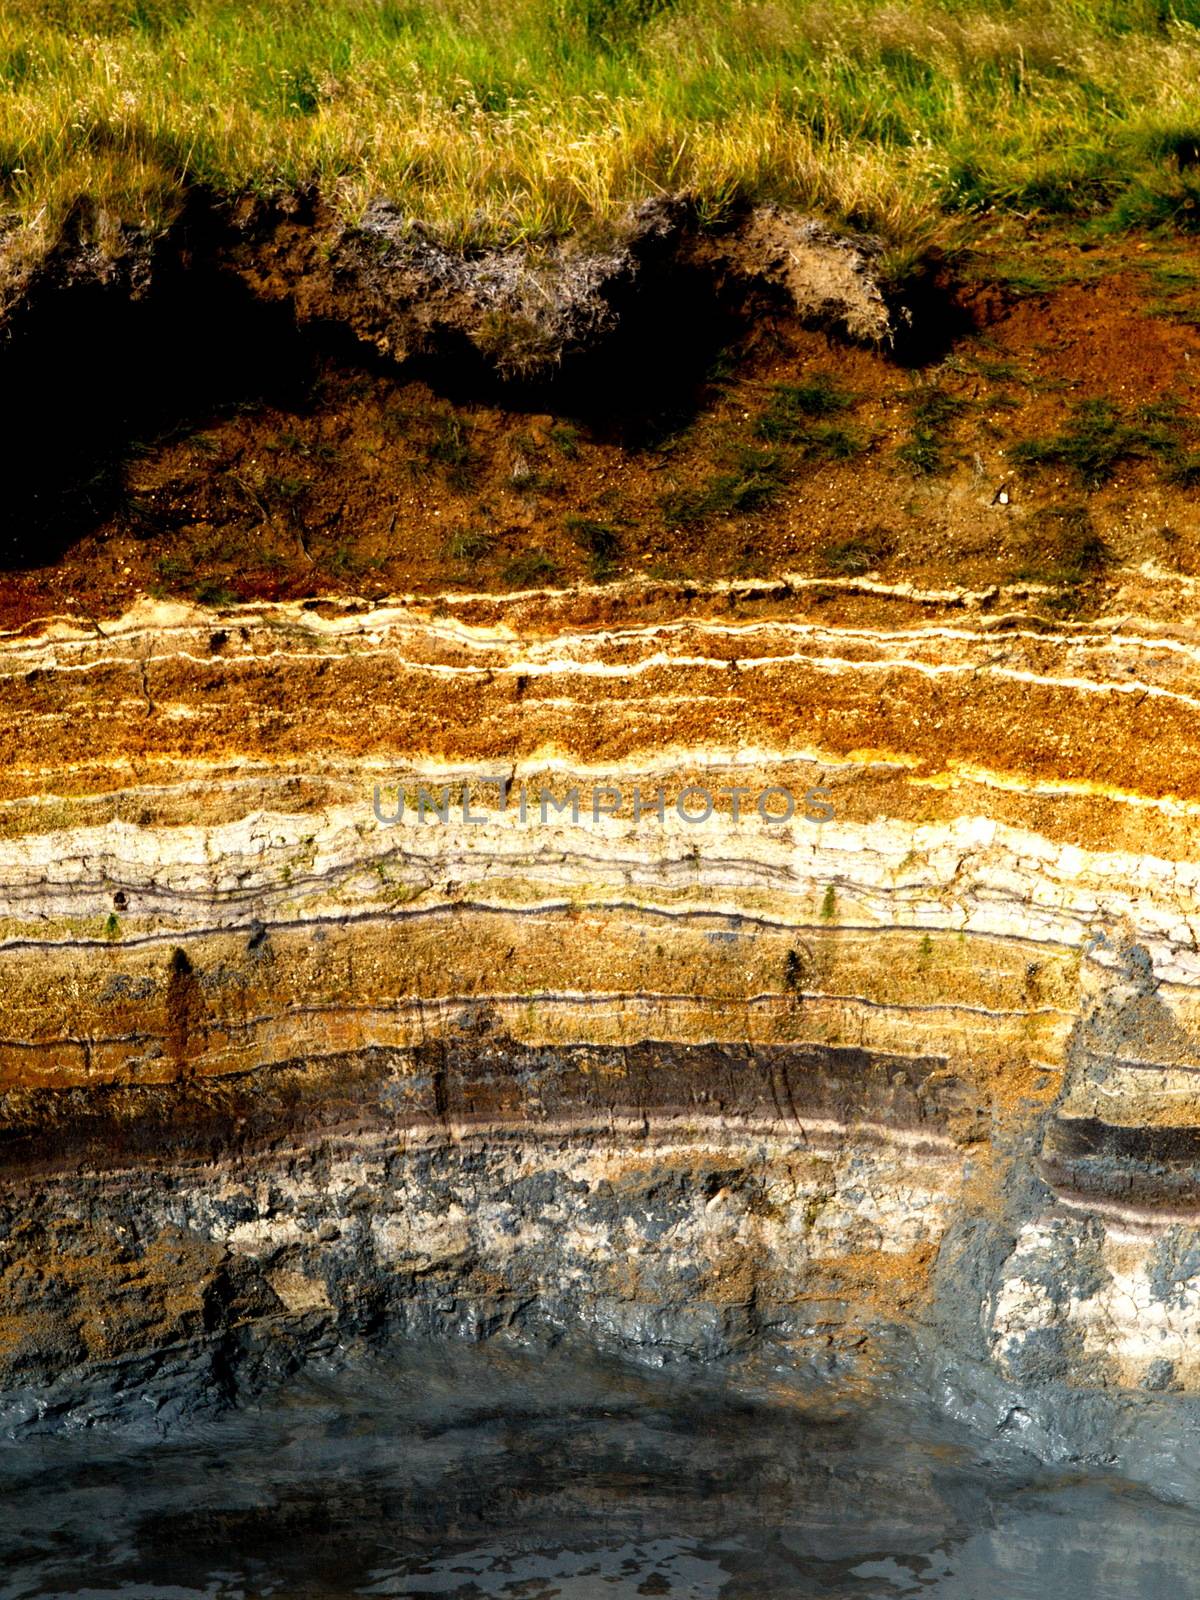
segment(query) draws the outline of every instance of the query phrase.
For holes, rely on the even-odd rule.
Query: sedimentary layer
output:
[[[13,1422],[154,1389],[155,1374],[198,1369],[220,1393],[355,1329],[589,1327],[607,1339],[660,1353],[725,1352],[770,1338],[858,1350],[885,1323],[931,1328],[1015,1381],[1159,1389],[1199,1385],[1200,1247],[1193,1202],[1200,1149],[1195,850],[1200,637],[1180,616],[1179,582],[1145,571],[1092,622],[1047,621],[1024,590],[921,592],[871,581],[623,584],[565,594],[457,595],[207,609],[143,600],[120,619],[43,618],[0,639],[0,1090],[4,1095],[0,1368]]]

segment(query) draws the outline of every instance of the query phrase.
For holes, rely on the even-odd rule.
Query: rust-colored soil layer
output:
[[[965,311],[974,324],[941,360],[912,369],[765,311],[663,414],[638,417],[647,378],[630,360],[625,393],[605,393],[606,415],[588,415],[586,390],[571,392],[572,413],[547,409],[554,387],[520,407],[450,396],[401,370],[374,374],[328,355],[314,359],[291,406],[243,406],[190,418],[167,440],[136,442],[123,463],[119,501],[97,521],[76,506],[69,545],[52,563],[0,577],[0,617],[9,627],[51,609],[111,617],[144,591],[210,601],[298,596],[541,588],[628,576],[702,580],[795,572],[815,576],[872,573],[930,588],[1027,582],[1046,587],[1045,609],[1073,614],[1094,610],[1111,569],[1149,564],[1190,576],[1200,570],[1195,482],[1200,481],[1200,247],[1175,239],[1081,245],[1008,241],[973,261],[974,279],[927,316],[951,328]]]

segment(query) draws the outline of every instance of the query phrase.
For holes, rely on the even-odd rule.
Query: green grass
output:
[[[913,471],[921,475],[932,475],[943,468],[949,426],[964,408],[964,402],[935,386],[921,388],[906,398],[911,410],[912,419],[909,437],[895,452]]]
[[[855,404],[855,396],[839,386],[829,374],[817,373],[800,385],[774,384],[769,404],[755,422],[755,433],[759,438],[776,444],[798,447],[802,459],[811,462],[851,459],[868,448],[868,440],[854,428],[825,420],[849,409]],[[779,457],[776,453],[776,472],[779,468]]]
[[[315,182],[345,215],[386,194],[450,244],[548,239],[664,191],[691,190],[704,220],[720,221],[746,197],[774,198],[882,232],[903,253],[956,230],[956,219],[1005,208],[1028,215],[1104,215],[1116,226],[1200,227],[1200,0],[833,0],[382,0],[7,0],[0,14],[0,201],[55,231],[81,195],[100,202],[73,213],[80,231],[115,242],[122,222],[160,224],[176,210],[184,185],[264,192]]]
[[[579,456],[579,430],[570,424],[560,423],[550,427],[547,437],[565,459],[573,460]]]
[[[587,555],[590,575],[595,582],[602,583],[610,581],[614,574],[615,565],[621,553],[622,543],[619,531],[611,525],[591,519],[572,516],[566,519],[566,531]]]
[[[715,516],[726,516],[754,512],[770,504],[785,486],[785,473],[777,451],[738,451],[737,470],[714,474],[699,486],[674,492],[664,497],[661,502],[664,519],[671,526],[695,525]]]
[[[425,445],[425,461],[441,469],[452,488],[464,489],[470,485],[478,462],[471,445],[468,425],[455,415],[447,413],[437,419],[432,436]]]
[[[853,404],[852,397],[834,388],[823,376],[807,386],[774,385],[771,401],[754,423],[755,437],[779,442],[766,447],[734,443],[717,453],[726,469],[711,474],[699,484],[670,492],[659,501],[667,525],[686,528],[712,519],[754,513],[770,505],[798,472],[817,463],[848,460],[867,450],[872,442],[857,430],[837,423],[811,421],[813,416],[827,416]]]
[[[1019,441],[1010,452],[1011,459],[1021,464],[1066,466],[1072,470],[1083,488],[1097,489],[1109,480],[1120,463],[1135,459],[1156,460],[1167,479],[1185,486],[1197,480],[1197,455],[1186,448],[1192,424],[1173,404],[1145,405],[1129,415],[1107,400],[1094,398],[1078,403],[1062,431],[1046,438]]]
[[[443,555],[448,561],[473,566],[488,555],[493,545],[493,537],[484,530],[468,528],[456,531],[449,536],[443,548]]]
[[[1060,273],[1050,271],[1039,265],[1020,260],[988,260],[986,270],[990,278],[1003,284],[1012,295],[1020,298],[1046,295],[1062,285],[1066,278]]]
[[[832,543],[821,551],[822,562],[827,570],[843,575],[857,576],[877,568],[895,552],[895,540],[885,528],[878,527],[866,530],[852,539]]]
[[[314,485],[311,479],[295,477],[282,474],[268,474],[263,477],[261,485],[262,498],[270,505],[280,506],[294,511],[301,505]]]
[[[808,462],[849,460],[866,451],[870,445],[870,440],[858,430],[833,424],[817,424],[810,429],[804,442],[803,457]]]
[[[355,548],[351,542],[342,540],[338,542],[325,558],[325,568],[333,578],[344,580],[351,580],[362,577],[372,571],[379,571],[384,564],[382,557],[366,555]]]
[[[237,603],[238,597],[226,583],[216,578],[206,578],[197,583],[193,591],[194,598],[198,604],[217,607],[227,607]]]
[[[801,385],[779,384],[773,386],[770,403],[755,424],[755,431],[760,438],[776,443],[794,443],[809,440],[812,436],[812,419],[828,417],[846,410],[853,404],[853,396],[839,386],[828,373],[816,373]]]
[[[1200,278],[1190,264],[1170,261],[1152,267],[1150,277],[1157,287],[1165,291],[1177,292],[1182,289],[1194,290],[1200,286]]]
[[[514,589],[533,589],[553,584],[559,576],[559,568],[550,555],[543,550],[532,550],[518,555],[505,568],[501,576],[502,582],[508,587]]]

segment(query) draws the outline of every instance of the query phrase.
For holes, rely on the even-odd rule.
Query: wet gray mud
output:
[[[768,1369],[732,1374],[647,1370],[578,1351],[416,1344],[302,1376],[257,1405],[183,1426],[164,1437],[98,1430],[23,1439],[0,1447],[0,1595],[6,1600],[59,1596],[156,1600],[440,1596],[460,1600],[623,1600],[652,1595],[705,1600],[751,1597],[931,1597],[935,1600],[1097,1600],[1196,1595],[1200,1516],[1110,1475],[1042,1466],[1016,1448],[985,1446],[897,1387],[887,1400]]]

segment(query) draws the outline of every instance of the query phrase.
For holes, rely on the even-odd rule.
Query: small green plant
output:
[[[579,430],[570,424],[560,423],[551,426],[548,432],[548,439],[566,459],[575,459],[579,453]]]
[[[279,503],[292,510],[296,509],[312,489],[312,480],[283,474],[270,474],[263,478],[262,493],[269,503]]]
[[[1200,485],[1200,451],[1193,450],[1182,453],[1167,463],[1164,468],[1164,475],[1167,481],[1180,487],[1191,489]]]
[[[451,487],[466,488],[472,480],[477,464],[470,442],[469,429],[460,417],[448,413],[437,419],[433,433],[425,448],[426,462],[442,469]]]
[[[450,535],[443,548],[443,555],[449,561],[469,565],[473,565],[487,556],[492,547],[492,536],[485,531],[477,529],[462,529]]]
[[[684,526],[702,522],[713,516],[754,512],[771,503],[785,486],[786,469],[782,453],[777,450],[762,450],[740,446],[733,452],[737,470],[716,474],[699,486],[665,496],[661,502],[664,517],[670,524]]]
[[[783,981],[785,990],[789,992],[796,992],[802,988],[805,976],[805,963],[797,950],[792,949],[787,952],[785,960]]]
[[[621,537],[619,531],[611,525],[591,519],[578,517],[567,517],[566,530],[588,557],[590,574],[596,582],[606,582],[612,577],[615,563],[621,552]]]
[[[380,420],[380,430],[386,441],[405,437],[410,433],[414,420],[413,414],[401,403],[393,402],[383,410]]]
[[[110,912],[104,925],[103,935],[107,940],[114,941],[120,938],[121,928],[120,921],[115,912]]]
[[[718,388],[725,385],[737,375],[738,363],[735,352],[730,349],[723,349],[715,356],[708,369],[706,376],[708,383]]]
[[[158,557],[155,562],[155,568],[159,577],[167,584],[178,583],[191,577],[193,570],[191,562],[179,555],[167,553]]]
[[[779,484],[774,481],[733,473],[715,475],[705,484],[695,489],[681,491],[665,497],[662,502],[663,514],[669,523],[684,526],[699,523],[713,516],[755,511],[770,503],[778,494]]]
[[[853,395],[841,388],[828,373],[815,373],[803,383],[795,385],[777,384],[773,388],[771,401],[754,426],[759,437],[774,443],[807,442],[811,436],[812,419],[826,418],[849,409],[854,403]]]
[[[835,919],[837,912],[837,899],[835,886],[831,883],[826,887],[821,904],[820,913],[822,921],[831,921]]]
[[[867,450],[870,442],[859,430],[831,424],[817,424],[811,428],[803,444],[803,456],[806,461],[840,461],[852,459]]]
[[[1174,260],[1169,260],[1153,265],[1150,274],[1153,283],[1162,290],[1172,292],[1200,287],[1200,276],[1189,262]]]
[[[361,577],[369,572],[381,570],[386,564],[386,558],[380,555],[367,555],[357,549],[349,541],[343,541],[336,545],[328,557],[326,564],[329,571],[334,577],[347,578]],[[270,557],[264,557],[264,565],[268,564]]]
[[[518,555],[507,565],[501,575],[502,581],[507,587],[518,589],[541,587],[551,583],[559,576],[558,566],[545,550],[535,549]]]
[[[933,950],[933,946],[930,934],[926,933],[922,936],[918,948],[919,957],[923,961],[927,960],[932,956]]]
[[[1200,287],[1200,281],[1191,265],[1176,261],[1169,261],[1151,267],[1149,280],[1160,296],[1145,307],[1150,315],[1186,325],[1197,325],[1200,321],[1200,309],[1196,302],[1196,292]]]
[[[768,564],[762,551],[750,542],[744,542],[731,563],[731,574],[737,578],[754,578],[766,576],[768,569]]]
[[[1140,407],[1130,418],[1109,400],[1092,398],[1076,404],[1063,430],[1049,438],[1018,441],[1009,454],[1018,463],[1037,465],[1063,465],[1073,470],[1082,486],[1091,490],[1104,486],[1121,462],[1133,459],[1156,459],[1167,476],[1183,470],[1183,482],[1189,481],[1195,466],[1183,446],[1190,424],[1178,407],[1167,402]]]
[[[164,519],[152,500],[133,495],[128,498],[124,507],[129,531],[138,540],[150,540],[160,534],[164,525]]]
[[[973,364],[978,375],[988,381],[994,383],[1021,382],[1025,381],[1019,368],[1013,362],[976,357]]]
[[[879,566],[895,552],[895,541],[889,531],[880,526],[865,530],[850,539],[833,543],[825,547],[821,553],[822,564],[831,572],[849,576],[858,576]]]
[[[1183,326],[1200,327],[1200,306],[1177,299],[1151,301],[1145,308],[1150,316],[1170,321]]]
[[[782,483],[786,475],[787,456],[783,450],[776,448],[763,448],[739,444],[733,448],[730,458],[742,474],[749,476],[754,475]]]
[[[935,386],[920,389],[907,397],[912,417],[909,439],[897,449],[897,456],[919,475],[932,475],[943,468],[948,427],[963,409],[964,402]]]
[[[1090,399],[1079,403],[1066,427],[1057,434],[1047,438],[1017,441],[1010,453],[1011,459],[1022,464],[1063,464],[1073,469],[1084,487],[1098,488],[1110,477],[1118,462],[1135,452],[1139,441],[1120,421],[1116,407],[1104,400]]]
[[[1122,230],[1133,228],[1169,230],[1184,233],[1194,233],[1200,229],[1200,176],[1188,167],[1157,166],[1136,178],[1116,200],[1107,218],[1110,228]]]
[[[988,262],[988,274],[1016,297],[1034,297],[1048,294],[1061,285],[1065,280],[1061,273],[1017,259]]]
[[[348,578],[358,576],[363,569],[363,564],[357,552],[349,542],[343,541],[336,545],[328,557],[325,564],[332,576],[339,578]]]
[[[208,606],[221,607],[236,604],[238,596],[219,578],[206,578],[197,583],[193,591],[193,597],[198,604]]]

